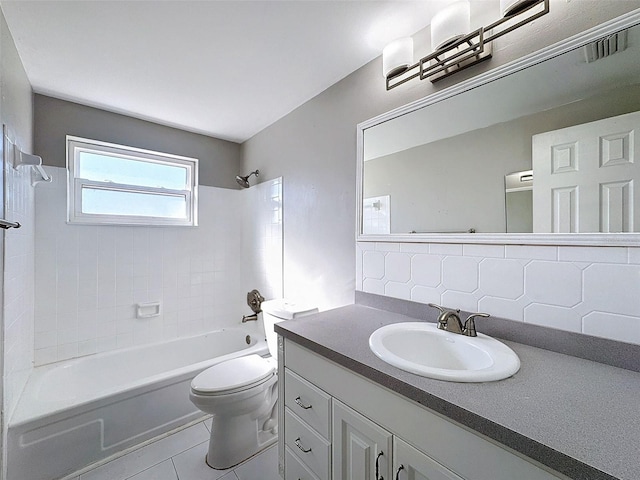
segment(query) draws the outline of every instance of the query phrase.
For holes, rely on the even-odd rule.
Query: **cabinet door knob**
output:
[[[383,451],[380,451],[376,457],[375,468],[375,480],[384,480],[384,477],[380,476],[379,475],[379,461],[380,457],[384,455]]]
[[[395,478],[395,480],[399,480],[399,476],[401,471],[404,470],[404,466],[401,464],[397,471]]]
[[[303,453],[307,453],[311,452],[312,449],[310,448],[307,449],[303,447],[300,441],[300,437],[299,437],[295,440],[295,444]]]
[[[312,408],[312,405],[306,405],[301,401],[301,397],[299,396],[294,399],[295,403],[305,410],[308,409]]]

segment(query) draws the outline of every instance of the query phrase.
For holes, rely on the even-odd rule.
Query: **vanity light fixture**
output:
[[[470,32],[469,9],[469,2],[466,0],[450,5],[434,16],[431,27],[432,31],[432,45],[436,46],[435,51],[412,64],[403,66],[398,62],[393,69],[390,63],[385,62],[385,55],[383,51],[383,71],[386,81],[386,89],[390,90],[415,78],[423,80],[428,78],[432,83],[492,57],[492,41],[548,13],[550,0],[501,0],[500,7],[503,17],[489,25]]]

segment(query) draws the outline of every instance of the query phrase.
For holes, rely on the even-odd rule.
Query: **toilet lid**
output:
[[[252,386],[261,383],[275,374],[275,367],[257,354],[247,355],[219,363],[207,369],[199,374],[192,380],[191,385],[192,390],[202,394],[214,395],[218,393],[228,393]]]

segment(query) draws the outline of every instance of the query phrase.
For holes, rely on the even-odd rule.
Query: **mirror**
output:
[[[582,39],[535,54],[452,87],[359,125],[359,240],[431,241],[577,244],[632,244],[640,239],[640,194],[634,195],[634,186],[640,182],[640,156],[640,139],[633,139],[640,131],[640,103],[640,25],[622,30],[619,22],[615,27],[600,27],[584,34]],[[595,41],[611,34],[624,50],[587,62],[587,49],[598,46]],[[639,21],[628,18],[626,27]]]

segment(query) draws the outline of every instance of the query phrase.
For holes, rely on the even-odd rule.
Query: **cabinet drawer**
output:
[[[286,407],[285,409],[285,445],[317,476],[322,479],[329,478],[330,464],[330,450],[331,444],[312,429]]]
[[[331,397],[326,393],[288,369],[285,369],[285,397],[284,402],[287,407],[318,432],[323,437],[328,440],[330,434],[329,430],[330,418],[330,404]]]
[[[311,472],[301,460],[287,447],[285,447],[285,457],[286,467],[285,480],[319,480],[317,476]]]

